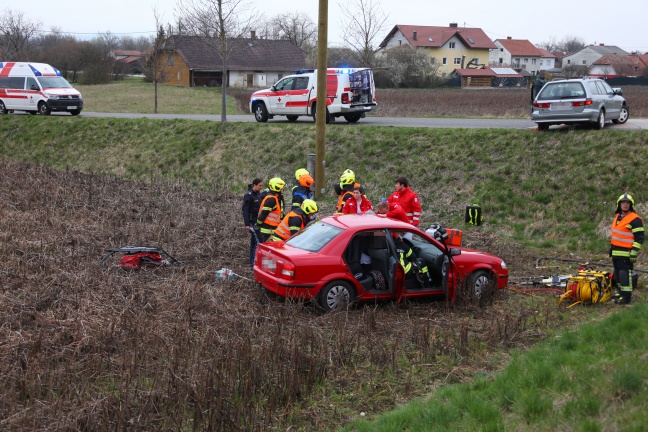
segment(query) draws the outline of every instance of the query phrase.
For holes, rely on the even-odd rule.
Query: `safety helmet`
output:
[[[277,192],[281,192],[285,186],[285,182],[280,178],[276,177],[269,180],[269,189],[272,191]]]
[[[305,199],[302,203],[301,208],[306,215],[309,215],[318,212],[318,208],[317,204],[314,200],[310,199]]]
[[[299,180],[301,176],[310,174],[308,170],[303,168],[302,168],[295,170],[295,174],[296,180]]]
[[[625,193],[620,196],[619,197],[617,201],[617,213],[621,213],[621,209],[620,206],[621,202],[626,201],[630,202],[630,211],[633,211],[634,201],[633,197],[629,194]]]
[[[348,169],[343,172],[343,173],[340,177],[340,184],[343,185],[347,185],[354,184],[355,182],[355,174],[352,170]]]
[[[314,182],[312,176],[308,174],[303,174],[305,175],[300,176],[298,180],[299,185],[305,187],[310,188]]]

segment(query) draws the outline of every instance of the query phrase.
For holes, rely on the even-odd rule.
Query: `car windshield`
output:
[[[317,252],[320,250],[341,233],[343,229],[331,225],[320,221],[318,221],[287,241],[287,245],[312,252]]]
[[[580,82],[565,82],[563,83],[550,83],[543,88],[537,99],[538,101],[545,100],[568,99],[581,98],[585,97],[585,90]]]
[[[38,77],[38,81],[39,81],[43,89],[52,88],[74,88],[70,84],[65,78],[61,77]]]

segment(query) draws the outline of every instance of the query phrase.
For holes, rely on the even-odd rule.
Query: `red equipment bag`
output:
[[[127,269],[140,269],[143,267],[149,268],[154,267],[165,265],[167,263],[163,259],[159,253],[151,252],[140,252],[142,253],[128,254],[123,256],[119,262],[117,266]]]

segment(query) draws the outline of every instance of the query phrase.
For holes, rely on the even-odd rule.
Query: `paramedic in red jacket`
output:
[[[408,223],[410,223],[409,219],[401,207],[397,204],[390,204],[383,198],[384,201],[379,202],[376,207],[376,214],[379,216],[383,216],[387,217],[391,219],[398,220]]]
[[[421,213],[421,204],[418,195],[410,189],[407,178],[401,176],[396,179],[396,191],[387,199],[390,204],[398,204],[405,212],[411,224],[418,227],[419,225]]]
[[[353,192],[353,197],[349,198],[345,203],[343,209],[343,214],[363,214],[369,211],[373,211],[373,207],[371,202],[362,193],[362,189],[359,185],[354,187]]]

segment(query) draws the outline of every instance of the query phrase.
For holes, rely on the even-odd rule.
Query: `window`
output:
[[[479,64],[479,58],[473,58],[472,61],[473,64]]]
[[[174,54],[169,52],[167,60],[167,65],[170,66],[174,66]]]
[[[532,59],[531,62],[531,64],[535,65],[536,63],[536,59]]]
[[[447,57],[443,57],[442,59],[442,63],[443,65],[447,65]]]
[[[503,63],[503,58],[499,58],[499,64],[502,65]]]
[[[528,58],[524,58],[524,63],[527,64],[528,62]]]
[[[179,71],[178,71],[177,75],[177,79],[178,81],[182,81],[182,70],[181,70]]]
[[[430,59],[430,63],[434,65],[435,63],[436,65],[436,57],[431,57]]]
[[[450,42],[449,45],[449,49],[455,49],[455,46],[456,48],[455,42]]]
[[[26,90],[40,90],[40,88],[35,78],[34,78],[28,77],[30,78],[27,78],[26,86]]]
[[[585,61],[584,59],[582,62],[583,65],[586,65],[587,63],[586,59]]]
[[[294,91],[295,90],[303,90],[307,89],[308,85],[309,79],[308,77],[299,77],[295,79]]]
[[[571,60],[567,60],[567,64],[571,64]]]
[[[504,50],[504,48],[500,48],[500,52],[503,52]]]
[[[454,65],[460,65],[461,63],[461,59],[460,57],[456,57],[455,59],[454,57]]]

